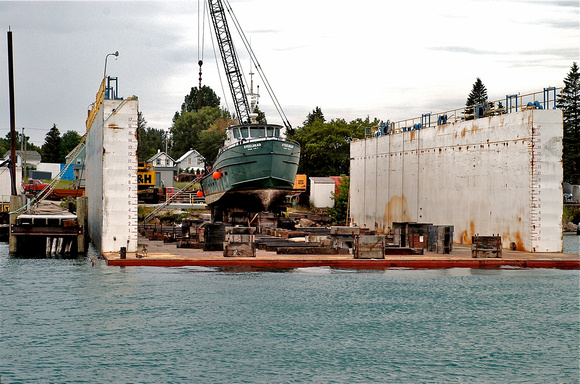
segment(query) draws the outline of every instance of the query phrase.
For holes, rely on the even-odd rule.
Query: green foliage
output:
[[[42,161],[46,163],[60,163],[64,162],[64,158],[61,157],[61,147],[62,139],[59,131],[55,123],[53,126],[47,133],[45,137],[45,142],[42,148]]]
[[[6,152],[10,151],[10,132],[8,132],[4,138],[0,138],[0,157],[4,156]],[[24,135],[25,139],[26,151],[36,151],[40,154],[42,154],[41,148],[37,146],[30,142],[30,136]],[[21,139],[22,135],[17,132],[16,137],[15,144],[16,150],[20,150],[21,146]]]
[[[350,158],[350,141],[355,138],[364,138],[364,127],[378,124],[379,120],[375,119],[371,121],[368,116],[365,120],[359,119],[354,120],[348,123],[343,119],[334,119],[329,122],[325,122],[321,119],[314,119],[312,124],[297,129],[288,137],[300,143],[301,147],[301,155],[298,173],[303,173],[309,176],[327,176],[334,175],[349,174]]]
[[[81,140],[81,136],[77,132],[72,130],[68,130],[62,137],[61,143],[60,156],[64,163],[65,159],[66,161],[66,156],[79,144]]]
[[[347,175],[340,178],[340,184],[338,187],[338,193],[334,195],[333,199],[334,201],[334,206],[328,209],[328,212],[332,218],[334,224],[339,225],[346,225],[346,221],[348,216],[349,200],[350,179]]]
[[[181,107],[181,111],[176,113],[173,120],[174,121],[186,112],[196,112],[204,107],[210,107],[219,108],[220,104],[220,99],[215,93],[209,86],[202,86],[201,93],[198,87],[192,87],[190,93],[184,97],[184,101]],[[201,100],[199,99],[201,94]]]
[[[199,139],[197,147],[198,152],[209,162],[213,162],[217,155],[219,149],[223,142],[225,138],[225,132],[217,130],[205,130],[199,133]]]
[[[198,112],[185,112],[176,119],[170,129],[172,136],[172,147],[169,154],[175,159],[179,158],[186,152],[192,148],[197,149],[205,158],[206,149],[200,147],[200,132],[208,129],[220,119],[227,120],[228,116],[227,112],[217,107],[205,106]]]
[[[564,87],[561,98],[559,101],[559,106],[563,111],[564,124],[563,127],[563,160],[564,180],[573,184],[580,184],[580,75],[578,65],[574,62],[567,76],[564,80]]]
[[[580,208],[579,208],[575,206],[563,204],[563,217],[565,221],[574,223],[576,224],[580,223]]]
[[[165,146],[166,132],[160,129],[147,127],[143,124],[139,124],[138,129],[138,162],[144,162],[156,154],[158,150],[164,150]]]

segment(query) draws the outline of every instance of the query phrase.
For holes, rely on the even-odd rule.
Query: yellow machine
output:
[[[153,165],[145,163],[139,163],[138,166],[137,177],[138,175],[138,200],[148,203],[159,203],[159,188],[156,187],[156,174]]]
[[[296,191],[306,191],[307,187],[307,175],[303,174],[297,174],[295,180],[294,187],[292,188]]]

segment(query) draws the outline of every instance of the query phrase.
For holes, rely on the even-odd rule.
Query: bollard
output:
[[[120,254],[120,259],[126,259],[126,247],[121,247],[119,252]]]

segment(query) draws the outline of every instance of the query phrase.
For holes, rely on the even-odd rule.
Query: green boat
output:
[[[201,183],[206,201],[212,207],[217,206],[221,209],[239,208],[248,211],[258,212],[269,209],[280,203],[293,188],[298,167],[300,154],[300,144],[285,137],[285,130],[281,125],[265,124],[244,124],[231,126],[227,130],[224,145],[220,150],[214,163],[212,171],[202,179]]]

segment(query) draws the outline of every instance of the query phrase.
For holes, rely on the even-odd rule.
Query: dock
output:
[[[329,255],[278,254],[272,251],[256,250],[256,257],[224,257],[222,251],[204,251],[200,249],[184,248],[177,248],[175,244],[149,240],[139,236],[139,251],[135,253],[126,253],[124,260],[119,253],[103,253],[107,265],[124,267],[135,266],[166,267],[186,267],[191,266],[241,270],[281,270],[314,267],[327,267],[339,269],[370,270],[383,270],[392,268],[427,269],[469,268],[478,269],[523,268],[548,268],[580,270],[580,255],[561,253],[532,253],[519,251],[503,250],[503,258],[472,258],[471,245],[454,244],[452,254],[426,252],[422,255],[385,255],[385,259],[355,259],[351,254],[339,255],[335,254]],[[143,248],[147,249],[146,256],[142,252]]]

